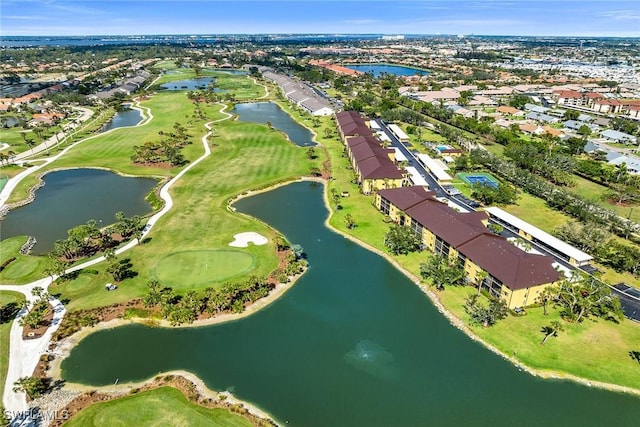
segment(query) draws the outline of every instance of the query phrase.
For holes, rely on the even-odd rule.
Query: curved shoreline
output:
[[[35,195],[36,191],[45,186],[44,177],[50,173],[69,170],[92,169],[107,171],[122,177],[133,178],[153,179],[157,181],[156,185],[152,189],[145,197],[150,193],[155,191],[157,187],[167,180],[167,177],[158,175],[144,176],[127,174],[115,169],[111,168],[96,166],[91,166],[89,167],[58,167],[47,170],[38,174],[34,178],[36,181],[33,186],[29,187],[27,196],[23,199],[9,204],[6,204],[0,208],[0,220],[4,218],[10,211],[27,205],[35,201],[36,196]],[[150,213],[143,215],[146,216],[152,214],[158,209],[154,209]]]
[[[168,377],[181,377],[192,385],[198,393],[197,399],[193,399],[188,396],[184,395],[191,403],[199,405],[198,400],[207,400],[230,405],[240,405],[252,416],[266,420],[276,425],[280,425],[273,416],[266,411],[251,403],[235,397],[230,391],[216,391],[211,389],[196,375],[191,372],[184,370],[169,370],[171,371],[162,372],[142,381],[102,386],[91,386],[75,383],[69,383],[65,384],[66,391],[75,398],[83,393],[90,393],[95,392],[109,395],[109,400],[113,400],[132,395],[139,389],[149,388],[149,390],[155,389],[167,385],[157,384]],[[87,408],[98,402],[93,402],[79,410]],[[40,409],[48,410],[52,410],[46,407]]]
[[[102,322],[90,327],[84,327],[79,331],[69,336],[58,342],[54,343],[50,353],[56,356],[50,363],[48,372],[54,380],[62,379],[61,373],[62,373],[61,367],[62,361],[68,357],[72,349],[88,336],[98,331],[113,329],[122,326],[136,324],[141,324],[150,327],[159,327],[169,329],[179,328],[183,329],[203,327],[236,321],[252,315],[274,303],[278,299],[293,287],[300,277],[304,276],[304,272],[292,277],[288,283],[278,283],[267,296],[246,307],[244,311],[240,313],[226,313],[218,315],[205,319],[197,320],[190,324],[184,324],[173,326],[165,319],[143,318],[137,318],[126,319],[118,318],[106,322]]]
[[[84,142],[107,134],[116,130],[143,126],[149,123],[153,118],[150,108],[141,106],[136,98],[135,102],[130,108],[139,111],[142,117],[141,121],[135,125],[114,128],[107,131],[94,134],[75,142],[63,149],[57,154],[50,157],[29,160],[31,161],[45,161],[40,165],[26,169],[21,173],[22,175],[6,197],[7,201],[21,180],[26,178],[34,172],[56,161],[72,148]],[[69,169],[81,169],[85,167],[62,167],[46,170],[35,177],[36,183],[27,189],[27,195],[23,198],[11,203],[4,202],[0,207],[0,220],[11,210],[33,202],[33,193],[42,186],[41,182],[43,176],[50,172]],[[118,171],[107,168],[95,167],[86,167],[89,168],[109,170],[122,176],[141,177],[137,175],[127,175]],[[66,135],[61,142],[63,142],[70,135]],[[56,144],[53,148],[60,144]]]
[[[590,387],[594,387],[610,391],[640,396],[640,389],[592,380],[577,376],[564,372],[538,369],[528,366],[518,359],[509,355],[486,341],[476,334],[466,325],[464,321],[448,310],[438,297],[428,286],[423,284],[420,278],[407,270],[396,260],[386,253],[357,238],[334,227],[330,224],[330,219],[334,212],[330,205],[325,184],[324,198],[325,204],[331,213],[325,222],[326,227],[368,250],[382,257],[408,278],[429,298],[436,308],[449,322],[453,326],[460,330],[472,340],[481,344],[487,349],[511,363],[518,368],[533,376],[548,379],[569,380]]]
[[[464,333],[471,339],[531,375],[545,379],[569,380],[590,387],[594,387],[610,391],[640,396],[640,390],[629,387],[587,379],[563,372],[539,369],[529,367],[516,358],[507,354],[493,345],[485,341],[471,330],[463,321],[448,310],[433,291],[423,284],[421,279],[404,268],[400,263],[384,252],[359,239],[332,226],[330,220],[334,213],[328,197],[328,182],[324,178],[302,177],[278,183],[263,188],[244,192],[228,200],[227,207],[231,212],[237,213],[233,207],[233,203],[241,199],[270,191],[297,182],[309,181],[322,183],[324,187],[323,194],[323,201],[329,212],[324,224],[329,230],[336,233],[387,260],[399,271],[412,281],[430,300],[441,314],[448,320],[450,324]],[[169,327],[168,322],[140,318],[127,320],[119,319],[100,324],[90,328],[85,328],[62,341],[67,348],[62,349],[64,357],[55,359],[50,368],[54,379],[60,379],[60,364],[74,346],[87,336],[99,330],[110,329],[127,324],[140,323],[163,327]],[[273,303],[282,295],[289,290],[301,275],[300,275],[287,284],[281,284],[265,298],[248,307],[244,312],[236,315],[228,314],[194,322],[194,324],[180,325],[181,328],[201,327],[239,320],[252,314]],[[271,229],[276,230],[266,224]]]

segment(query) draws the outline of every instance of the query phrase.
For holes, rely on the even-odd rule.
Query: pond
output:
[[[182,80],[177,80],[166,83],[160,86],[162,89],[171,90],[197,90],[206,89],[211,82],[215,84],[216,78],[214,77],[201,77],[197,78]],[[221,90],[217,88],[214,88],[214,92],[221,92]]]
[[[142,121],[143,117],[140,111],[136,109],[127,108],[117,112],[115,116],[107,123],[103,126],[102,131],[103,132],[122,127],[134,126]]]
[[[287,134],[290,140],[298,146],[313,146],[318,145],[313,140],[313,136],[312,132],[292,119],[290,115],[280,108],[276,103],[270,102],[259,102],[255,103],[246,103],[236,104],[232,112],[238,115],[240,121],[259,123],[271,123],[273,127]]]
[[[386,64],[345,64],[344,66],[348,68],[366,73],[372,73],[377,78],[383,73],[396,75],[397,76],[412,76],[417,75],[421,76],[430,74],[428,71],[410,67]]]
[[[449,324],[417,286],[381,257],[329,230],[324,223],[328,213],[323,201],[323,185],[302,181],[238,201],[235,205],[239,211],[256,217],[282,232],[291,243],[302,244],[311,266],[298,283],[277,301],[253,315],[234,322],[197,328],[151,328],[136,324],[97,332],[81,341],[61,366],[66,381],[97,385],[140,381],[167,370],[182,369],[198,375],[210,388],[229,391],[271,413],[282,425],[299,426],[530,426],[551,425],[574,426],[635,425],[640,416],[640,398],[593,389],[568,382],[544,380],[528,375],[486,349]]]
[[[152,210],[145,197],[157,183],[156,179],[126,177],[104,170],[83,168],[59,171],[47,173],[43,178],[45,185],[36,191],[34,201],[22,207],[11,210],[0,222],[1,236],[2,240],[15,236],[24,235],[34,236],[38,241],[33,250],[33,254],[43,254],[53,249],[55,241],[67,238],[67,231],[92,219],[98,221],[100,227],[115,223],[115,213],[122,210],[127,216],[148,214]]]
[[[234,75],[245,75],[249,74],[247,71],[234,69],[228,69],[217,68],[213,69],[209,69],[209,71],[224,73]]]
[[[13,127],[19,124],[19,120],[17,117],[11,116],[7,116],[5,117],[0,117],[0,127],[7,128]]]

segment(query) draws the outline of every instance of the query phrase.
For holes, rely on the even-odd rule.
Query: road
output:
[[[55,146],[67,136],[67,132],[59,132],[33,148],[12,157],[13,162],[27,159],[36,155],[46,150],[47,151]],[[79,117],[77,118],[78,122],[84,122],[93,116],[94,112],[88,108],[80,107],[71,107],[74,109],[79,111],[80,113]],[[70,123],[67,128],[75,130],[78,124],[74,123]]]

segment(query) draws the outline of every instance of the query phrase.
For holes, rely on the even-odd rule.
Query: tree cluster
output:
[[[420,264],[420,274],[425,279],[431,279],[432,282],[435,288],[439,290],[444,290],[446,286],[458,286],[464,284],[465,280],[466,274],[463,268],[457,260],[454,261],[447,257],[436,254],[432,254],[425,263]]]
[[[516,189],[512,186],[505,183],[501,183],[496,187],[486,183],[473,184],[471,197],[482,202],[486,205],[506,205],[515,203],[517,199]]]
[[[552,288],[553,300],[554,305],[560,308],[561,317],[569,322],[574,323],[580,322],[585,318],[592,316],[615,322],[621,321],[624,317],[619,299],[612,295],[609,287],[602,282],[590,276],[576,275],[570,279],[562,281],[557,287]]]
[[[405,255],[411,252],[418,251],[421,247],[421,237],[408,227],[402,226],[394,223],[384,237],[384,245],[395,255]]]
[[[486,328],[493,325],[507,316],[508,312],[508,308],[502,300],[491,299],[487,307],[478,301],[479,297],[476,293],[471,295],[465,299],[464,310],[470,317],[471,324],[480,325]]]
[[[159,132],[160,141],[149,141],[140,146],[133,146],[135,153],[131,158],[134,163],[146,164],[144,165],[168,162],[171,166],[180,166],[187,163],[181,151],[182,148],[191,143],[190,137],[186,132],[186,128],[176,121],[173,128],[173,132],[166,133],[162,131]]]
[[[595,257],[598,262],[610,266],[619,272],[626,271],[636,275],[640,273],[640,249],[634,246],[627,245],[611,237],[611,235],[604,227],[592,222],[581,224],[574,222],[568,222],[556,230],[555,235],[573,245]]]
[[[31,294],[37,298],[33,303],[29,310],[28,303],[25,303],[26,308],[30,311],[20,319],[19,322],[20,326],[27,326],[33,329],[35,329],[42,325],[44,318],[50,309],[49,303],[50,295],[40,287],[34,287]]]
[[[163,318],[167,319],[174,326],[186,323],[193,323],[201,313],[207,312],[212,315],[224,312],[240,313],[244,310],[245,306],[268,295],[273,286],[264,278],[253,276],[243,282],[227,282],[218,289],[208,288],[201,294],[192,290],[183,295],[178,295],[169,287],[163,287],[158,281],[151,281],[148,285],[149,290],[143,301],[146,307],[158,307]]]
[[[623,237],[628,238],[630,234],[640,232],[640,225],[629,220],[619,217],[616,212],[602,207],[593,203],[578,195],[553,185],[546,180],[530,172],[519,167],[514,163],[494,155],[484,150],[472,150],[470,156],[473,163],[482,165],[503,178],[530,194],[546,200],[549,206],[565,213],[583,222],[591,221],[606,227],[611,231]]]
[[[68,238],[65,240],[57,240],[51,253],[52,257],[68,261],[88,256],[91,256],[100,251],[113,247],[119,243],[113,239],[114,234],[119,234],[124,241],[132,237],[140,239],[144,226],[141,216],[126,217],[121,211],[116,214],[117,222],[111,226],[99,230],[97,221],[91,220],[84,224],[68,230]],[[56,274],[60,274],[60,269],[52,266],[50,271]]]

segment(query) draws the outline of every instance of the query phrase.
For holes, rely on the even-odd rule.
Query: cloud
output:
[[[3,17],[3,18],[7,20],[45,20],[48,18],[41,16],[21,15],[7,15]]]
[[[67,13],[90,15],[104,14],[109,11],[86,6],[78,4],[78,2],[69,1],[61,3],[57,1],[53,0],[45,0],[38,2],[43,6],[54,10],[61,11]]]
[[[640,20],[640,10],[636,9],[637,10],[620,10],[600,12],[598,15],[601,17],[607,18],[618,21],[627,21]]]

